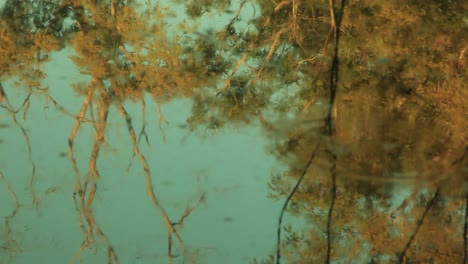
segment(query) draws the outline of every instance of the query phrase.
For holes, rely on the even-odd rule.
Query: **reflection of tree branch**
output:
[[[82,223],[82,213],[79,205],[78,204],[76,195],[78,194],[79,198],[80,198],[81,204],[84,204],[84,193],[81,182],[80,175],[77,163],[73,153],[73,149],[74,141],[83,120],[90,101],[90,98],[94,92],[94,87],[95,79],[93,79],[88,89],[88,92],[86,96],[83,101],[81,108],[79,112],[76,116],[76,121],[74,126],[69,136],[68,143],[68,156],[72,164],[73,169],[75,176],[75,186],[73,194],[73,198],[76,210],[80,213],[79,219],[79,223],[80,227],[85,228]],[[82,231],[85,232],[84,228]]]
[[[46,93],[46,98],[52,102],[52,103],[58,110],[66,115],[75,119],[80,119],[80,122],[92,122],[92,120],[87,118],[84,116],[80,116],[73,114],[67,110],[62,106],[51,96],[47,94]]]
[[[72,164],[76,179],[75,188],[73,195],[75,206],[79,214],[79,223],[84,235],[82,243],[75,255],[73,261],[74,263],[79,258],[82,251],[88,249],[95,243],[95,233],[107,244],[108,260],[109,263],[115,262],[118,263],[118,259],[114,249],[110,243],[108,238],[97,224],[92,209],[92,205],[97,189],[97,182],[99,178],[99,172],[96,165],[99,152],[104,141],[108,114],[110,105],[109,100],[106,100],[109,96],[102,86],[102,81],[100,84],[97,78],[93,78],[89,87],[87,95],[84,100],[81,108],[76,118],[76,122],[69,137],[68,146],[68,154]],[[73,147],[74,141],[85,115],[87,109],[92,109],[88,107],[94,94],[95,88],[98,88],[100,95],[104,100],[99,109],[97,122],[93,122],[94,128],[94,143],[91,152],[88,168],[89,172],[83,184],[81,184],[81,179],[76,160],[73,154]],[[91,186],[88,193],[88,183],[91,182]],[[79,204],[76,195],[79,194]],[[88,196],[85,203],[86,193]],[[86,225],[83,224],[85,221]]]
[[[140,145],[141,139],[144,135],[145,139],[145,140],[148,146],[150,145],[147,134],[145,129],[146,127],[146,104],[144,98],[141,99],[142,107],[142,127],[138,136],[137,143],[139,145]],[[133,152],[129,165],[127,166],[126,173],[129,173],[130,168],[133,163],[134,159],[136,155],[135,151],[133,149]],[[158,107],[158,114],[160,114],[159,111],[159,104]],[[163,132],[163,139],[165,139],[165,136]],[[161,132],[162,131],[163,131],[161,127],[160,125]]]
[[[280,264],[281,252],[280,246],[281,242],[281,231],[282,219],[285,211],[289,202],[294,194],[297,190],[304,177],[314,158],[319,145],[320,145],[320,141],[315,147],[310,156],[306,164],[305,165],[300,177],[293,189],[289,194],[282,208],[279,219],[277,231],[277,249],[276,264]]]
[[[464,255],[463,262],[464,264],[468,263],[468,191],[465,195],[465,207],[464,218],[463,237],[463,241]],[[452,165],[457,167],[457,169],[463,170],[462,166],[463,162],[466,158],[468,153],[468,146],[465,146],[465,148],[464,152],[459,159],[455,160],[452,164]]]
[[[338,15],[334,7],[335,1],[333,0],[329,0],[329,6],[331,14],[332,26],[334,33],[334,49],[333,60],[330,72],[330,80],[329,89],[330,95],[329,108],[326,120],[328,135],[331,139],[335,134],[335,125],[332,118],[333,114],[332,112],[335,104],[337,85],[338,81],[339,61],[338,57],[339,51],[340,29],[341,23],[346,2],[345,0],[341,0],[341,4]],[[326,263],[330,263],[331,259],[331,225],[336,198],[336,155],[331,152],[333,163],[331,169],[331,178],[332,182],[331,191],[331,200],[328,213],[327,228],[327,246]]]
[[[5,93],[2,85],[0,81],[0,103],[2,102],[5,97],[6,99],[6,95]]]
[[[43,194],[39,197],[38,201],[40,202],[45,199],[48,195],[58,192],[60,189],[61,191],[61,187],[57,186],[54,186],[50,187],[42,193]]]
[[[5,217],[5,222],[6,236],[7,243],[3,246],[0,247],[4,250],[12,251],[14,253],[15,253],[20,250],[18,249],[19,245],[17,241],[13,238],[13,233],[12,229],[10,225],[10,221],[15,217],[18,212],[20,208],[20,204],[15,193],[10,185],[5,178],[2,172],[0,170],[0,179],[4,179],[7,189],[15,204],[15,206],[13,210],[9,215]]]
[[[172,223],[173,227],[175,225],[179,225],[182,229],[183,227],[183,223],[185,219],[186,218],[190,215],[193,210],[197,208],[200,204],[204,202],[206,198],[205,199],[206,193],[203,193],[199,199],[199,200],[194,206],[186,208],[186,209],[182,215],[181,216],[178,222],[174,223]]]
[[[164,131],[162,127],[162,122],[165,122],[163,123],[168,124],[168,122],[164,117],[161,110],[160,105],[160,104],[155,96],[154,98],[157,106],[158,120],[158,126],[162,134],[163,140],[163,142],[166,142],[166,136]],[[147,137],[146,138],[146,142],[149,144]],[[144,101],[144,99],[141,100]],[[146,132],[145,135],[146,137]],[[144,131],[143,129],[142,131]]]
[[[159,209],[161,213],[167,229],[168,243],[168,255],[171,260],[174,256],[171,251],[172,247],[172,233],[176,236],[183,251],[183,242],[177,231],[170,220],[168,214],[158,200],[154,192],[150,169],[149,165],[144,155],[140,152],[139,147],[137,143],[135,132],[132,123],[131,118],[128,113],[125,109],[122,104],[118,104],[118,109],[121,114],[125,119],[130,136],[134,151],[139,159],[143,167],[144,171],[144,175],[146,179],[146,190],[148,195],[155,206]]]
[[[140,144],[141,139],[144,135],[144,137],[148,147],[150,145],[147,133],[146,132],[146,104],[144,98],[144,97],[141,98],[142,106],[142,110],[141,108],[142,116],[142,125],[138,138],[138,144]],[[158,106],[158,115],[160,115],[160,118],[158,119],[161,119],[162,115],[160,112],[159,105]]]
[[[424,219],[427,214],[429,210],[434,204],[434,203],[439,196],[440,190],[440,186],[436,191],[434,195],[427,205],[420,219],[419,219],[414,232],[405,246],[402,252],[400,253],[399,260],[402,263],[406,263],[406,253],[409,248],[410,247],[418,232],[423,223]]]
[[[243,54],[243,55],[238,61],[234,68],[233,68],[232,72],[229,77],[229,78],[226,79],[223,86],[216,94],[217,95],[219,95],[224,91],[231,85],[231,81],[232,79],[235,75],[240,67],[240,66],[244,65],[247,58],[248,53],[247,52]]]
[[[97,181],[100,176],[96,165],[98,156],[102,145],[104,143],[106,127],[109,109],[109,103],[104,102],[100,105],[101,109],[99,109],[98,118],[98,122],[96,123],[97,129],[95,129],[94,142],[89,162],[89,176],[92,181],[91,191],[90,191],[87,202],[87,206],[90,207],[93,201],[97,186]],[[109,96],[101,86],[99,90],[103,98]]]
[[[464,264],[468,263],[468,193],[466,194],[465,203],[464,221],[463,240],[464,255],[463,262]]]
[[[25,129],[18,121],[16,117],[16,113],[20,110],[15,111],[8,98],[4,94],[3,88],[1,87],[2,91],[1,91],[5,98],[3,98],[6,102],[7,106],[5,107],[11,115],[12,119],[15,124],[21,131],[26,142],[28,151],[28,157],[31,164],[31,170],[32,170],[30,179],[29,184],[29,189],[34,207],[38,208],[38,200],[35,192],[33,186],[36,180],[36,166],[34,161],[32,158],[32,153],[31,142],[29,137]],[[20,109],[28,102],[31,94],[31,89],[29,89],[28,95],[24,101],[22,106]],[[24,112],[23,118],[25,118],[25,114]],[[26,107],[25,112],[28,111]]]
[[[238,19],[241,13],[243,7],[246,2],[246,0],[242,0],[241,3],[240,3],[235,15],[233,17],[228,25],[228,27],[232,26],[235,20],[236,21]]]

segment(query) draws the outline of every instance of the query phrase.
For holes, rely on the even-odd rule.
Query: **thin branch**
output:
[[[140,145],[141,140],[144,135],[145,139],[145,140],[148,146],[150,145],[146,131],[146,105],[144,97],[141,99],[142,107],[142,127],[140,132],[138,136],[137,144]],[[165,143],[165,136],[164,132],[160,123],[162,119],[167,122],[164,118],[162,114],[160,113],[159,104],[157,104],[158,116],[159,116],[158,123],[160,129],[163,134],[163,140]],[[127,174],[129,173],[135,157],[136,155],[135,151],[133,149],[133,153],[131,158],[129,164],[125,170]]]
[[[163,128],[162,125],[163,121],[167,126],[168,122],[165,118],[160,107],[160,103],[159,103],[157,98],[155,95],[155,101],[157,106],[158,122],[158,127],[162,134],[163,140],[163,142],[166,142],[166,136]],[[143,113],[143,121],[145,117]],[[147,138],[146,139],[146,140],[149,145]],[[144,127],[143,130],[141,131],[144,131]]]
[[[174,225],[172,226],[177,225],[181,227],[179,228],[182,228],[184,223],[184,221],[199,205],[205,201],[205,199],[206,193],[203,193],[200,197],[198,202],[193,206],[191,207],[187,207],[186,209],[179,219],[179,221],[175,223],[171,223]]]
[[[242,0],[244,1],[240,1],[242,2],[240,3],[235,15],[234,16],[231,20],[229,24],[228,23],[228,27],[232,26],[232,25],[239,17],[241,13],[241,11],[243,7],[246,2],[246,0]]]
[[[424,211],[421,217],[418,221],[415,231],[411,236],[409,240],[406,244],[402,252],[400,253],[399,260],[401,263],[405,263],[406,259],[406,253],[414,240],[419,230],[422,225],[425,218],[425,217],[430,209],[434,204],[435,201],[438,197],[440,193],[440,187],[438,188],[432,198],[429,202]]]
[[[6,179],[1,171],[0,172],[0,179],[5,181],[6,187],[11,197],[15,204],[15,206],[10,214],[10,215],[5,216],[5,234],[6,244],[0,247],[4,250],[13,251],[11,252],[16,253],[20,251],[19,247],[19,243],[14,239],[13,235],[13,231],[10,225],[11,219],[12,221],[19,211],[20,207],[20,204],[15,192],[14,193],[13,189]]]
[[[72,264],[81,259],[80,255],[84,250],[89,249],[94,252],[91,247],[95,242],[95,234],[105,242],[107,247],[107,251],[108,263],[119,263],[118,258],[113,247],[110,243],[108,238],[97,224],[92,210],[92,206],[98,187],[97,183],[100,174],[97,168],[97,161],[102,145],[105,140],[105,136],[107,120],[109,110],[110,100],[106,100],[110,96],[97,81],[102,82],[94,77],[89,87],[87,95],[84,100],[76,121],[68,140],[68,154],[72,164],[76,179],[75,188],[73,195],[75,206],[79,214],[79,223],[84,235],[80,248],[76,251]],[[93,121],[94,133],[94,141],[88,165],[88,174],[82,185],[81,179],[76,161],[73,154],[73,147],[75,138],[83,120],[87,110],[91,110],[93,107],[88,107],[93,99],[94,92],[96,87],[99,88],[100,95],[103,100],[100,101],[97,118],[97,122]],[[88,184],[91,183],[91,186],[88,193]],[[79,204],[76,195],[79,194]],[[86,194],[88,195],[85,202]]]
[[[465,209],[464,230],[463,235],[464,253],[464,258],[463,262],[464,264],[468,264],[468,193],[466,194],[465,203]]]
[[[90,98],[91,98],[94,92],[94,87],[95,79],[93,79],[88,89],[88,93],[84,99],[80,110],[76,117],[76,121],[69,136],[68,141],[68,157],[71,161],[74,174],[75,178],[75,185],[73,193],[73,197],[74,203],[76,209],[79,213],[79,226],[83,229],[83,233],[86,233],[83,223],[82,224],[83,213],[78,204],[77,195],[78,195],[82,205],[84,202],[84,191],[82,187],[80,175],[76,159],[75,159],[73,151],[73,147],[75,138],[81,126],[81,124],[85,116],[85,114],[90,102]]]
[[[30,89],[26,98],[23,102],[23,105],[16,112],[13,107],[5,93],[2,86],[0,86],[1,99],[5,100],[6,104],[4,108],[8,110],[11,115],[11,117],[16,126],[20,129],[25,140],[27,145],[28,154],[28,158],[31,164],[31,176],[29,182],[29,189],[32,199],[32,203],[37,210],[39,201],[36,194],[34,190],[34,184],[36,180],[36,165],[32,157],[32,151],[31,142],[26,130],[18,121],[16,115],[19,110],[29,102],[30,97],[31,93],[31,89]],[[27,106],[24,111],[27,112]],[[25,114],[24,112],[23,118],[25,118]]]
[[[332,249],[331,240],[331,229],[333,213],[336,199],[336,175],[335,171],[336,165],[336,156],[333,155],[334,160],[333,165],[331,171],[332,182],[331,187],[331,200],[329,209],[328,213],[327,228],[327,252],[326,259],[325,263],[329,264],[331,260],[331,247]]]
[[[88,119],[84,116],[80,116],[73,114],[67,110],[62,106],[51,96],[47,94],[45,95],[48,101],[49,99],[52,103],[57,109],[58,110],[66,115],[75,119],[80,119],[80,122],[92,122],[92,120],[90,119]]]
[[[223,86],[216,94],[217,95],[219,95],[230,86],[232,78],[234,77],[241,65],[242,67],[243,63],[244,65],[247,58],[248,53],[246,51],[241,58],[237,63],[232,71],[232,72],[229,77],[229,78],[226,79]]]
[[[134,151],[139,159],[142,165],[144,170],[144,174],[146,181],[146,190],[148,195],[155,206],[159,209],[161,213],[167,229],[168,243],[168,254],[169,258],[173,258],[174,256],[171,251],[172,251],[172,233],[176,236],[183,251],[183,242],[177,231],[170,220],[168,214],[160,203],[155,194],[153,189],[153,185],[150,168],[148,163],[144,155],[140,152],[138,144],[136,138],[135,133],[130,116],[123,106],[122,104],[118,104],[118,109],[121,114],[125,119],[130,136]]]
[[[299,186],[306,174],[308,169],[310,166],[315,156],[317,150],[320,144],[320,142],[318,142],[312,152],[310,156],[305,165],[300,177],[296,183],[296,184],[292,190],[289,194],[285,202],[282,207],[278,223],[277,234],[277,239],[276,260],[276,264],[280,264],[281,254],[281,229],[283,216],[289,202],[294,194],[297,190]]]
[[[333,60],[330,75],[330,84],[329,88],[330,94],[329,108],[326,120],[328,135],[330,138],[334,136],[335,132],[335,126],[333,123],[333,113],[339,76],[339,58],[338,60],[339,49],[340,27],[346,1],[342,0],[338,16],[337,17],[334,5],[334,0],[329,0],[329,6],[331,15],[332,27],[335,37]],[[327,228],[327,251],[325,263],[329,264],[331,261],[331,246],[332,248],[331,230],[333,214],[336,198],[336,155],[332,153],[333,164],[331,168],[331,178],[332,182],[331,191],[331,200],[328,213]]]

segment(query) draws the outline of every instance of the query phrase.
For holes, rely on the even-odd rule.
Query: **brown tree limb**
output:
[[[144,170],[144,174],[146,182],[146,190],[147,194],[155,206],[160,212],[167,229],[168,243],[168,254],[169,258],[173,258],[174,256],[171,251],[172,251],[172,235],[175,235],[183,251],[183,242],[177,231],[170,220],[168,215],[164,208],[160,203],[155,194],[153,189],[153,185],[150,168],[148,163],[144,155],[140,152],[135,133],[130,116],[121,103],[119,103],[117,107],[121,114],[125,119],[130,136],[134,151],[139,159],[142,165]]]

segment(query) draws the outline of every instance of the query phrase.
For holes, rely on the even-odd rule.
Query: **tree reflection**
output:
[[[75,90],[84,97],[81,108],[77,114],[71,114],[76,120],[68,140],[68,157],[72,163],[75,176],[75,188],[73,195],[75,206],[80,216],[80,226],[83,232],[83,241],[74,258],[74,262],[79,261],[81,253],[86,250],[94,251],[98,239],[107,246],[108,263],[118,262],[117,254],[110,240],[96,221],[93,209],[93,203],[99,184],[100,173],[97,164],[101,148],[106,142],[107,118],[111,107],[116,107],[126,122],[135,155],[143,166],[146,180],[146,191],[152,202],[160,211],[167,228],[168,240],[168,255],[172,259],[172,236],[176,237],[183,251],[183,242],[153,190],[150,167],[145,157],[139,150],[139,142],[130,116],[123,105],[126,100],[142,100],[145,93],[152,94],[158,104],[175,96],[190,95],[192,88],[197,86],[199,80],[197,72],[187,72],[179,61],[182,51],[177,39],[169,39],[164,22],[165,12],[156,5],[147,6],[148,10],[142,15],[136,12],[137,5],[131,1],[90,2],[86,1],[61,1],[29,2],[8,1],[2,12],[2,66],[3,78],[18,76],[22,86],[26,86],[29,92],[21,109],[15,110],[2,90],[2,98],[6,98],[6,106],[1,106],[9,111],[13,120],[21,129],[28,144],[30,158],[31,152],[29,138],[25,130],[16,120],[16,114],[22,109],[25,117],[29,106],[29,95],[40,91],[61,111],[69,114],[65,107],[58,104],[56,99],[47,93],[47,88],[40,88],[40,82],[43,76],[40,66],[49,53],[61,49],[66,46],[73,48],[75,55],[71,57],[82,73],[92,77],[88,85],[75,85]],[[83,174],[79,169],[74,153],[74,142],[84,123],[91,123],[94,129],[94,142],[90,153],[87,172]],[[31,158],[32,170],[30,189],[34,205],[39,202],[34,190],[35,174],[35,163]],[[6,219],[7,235],[13,235]],[[144,121],[140,136],[144,134],[146,122]],[[160,122],[166,121],[160,113]],[[11,238],[7,243],[13,243],[15,239]],[[9,218],[15,216],[16,208]],[[146,104],[142,104],[144,114]],[[182,219],[188,216],[190,210]]]
[[[288,170],[273,176],[269,185],[272,199],[287,198],[278,225],[278,250],[262,262],[318,263],[337,261],[349,263],[446,263],[466,261],[468,254],[467,235],[467,134],[466,37],[466,2],[462,1],[402,4],[398,1],[323,1],[287,0],[274,2],[269,0],[243,1],[237,4],[221,1],[184,2],[185,14],[192,20],[178,25],[181,32],[169,32],[167,21],[175,14],[158,3],[141,5],[134,1],[115,0],[107,1],[62,0],[58,1],[8,1],[2,11],[0,33],[0,57],[1,81],[16,77],[27,92],[25,102],[16,110],[0,85],[0,106],[7,111],[27,142],[31,167],[30,192],[35,207],[40,200],[34,190],[35,170],[28,134],[16,117],[20,112],[26,120],[31,95],[45,96],[57,109],[76,120],[69,136],[67,156],[72,164],[75,177],[74,200],[83,233],[83,241],[75,257],[76,262],[84,250],[93,250],[98,238],[106,244],[109,263],[118,262],[117,252],[95,219],[93,205],[100,177],[97,161],[106,139],[109,109],[116,108],[126,123],[133,148],[133,158],[137,158],[144,170],[147,194],[161,214],[167,229],[169,258],[175,257],[172,251],[174,235],[185,257],[192,261],[176,228],[197,206],[188,207],[177,223],[171,221],[153,188],[150,164],[140,150],[141,138],[147,141],[144,95],[150,94],[158,105],[175,97],[190,97],[193,101],[192,115],[187,121],[189,130],[222,128],[228,124],[244,125],[259,121],[272,143],[269,150]],[[79,113],[71,113],[41,86],[44,75],[41,68],[51,53],[67,47],[73,50],[72,60],[82,73],[91,77],[88,84],[74,84],[73,89],[84,98]],[[93,125],[94,137],[86,174],[80,171],[75,156],[75,139],[85,123]],[[196,21],[215,12],[228,14],[230,18],[222,29],[196,30]],[[290,226],[281,226],[284,210],[293,215],[304,215],[311,225],[305,230],[296,230]],[[130,100],[141,103],[143,123],[139,133],[123,103]],[[2,250],[9,251],[16,245],[9,222],[21,207],[17,206],[4,223],[8,240]],[[411,195],[402,199],[396,193],[403,188]],[[159,126],[166,121],[159,111]],[[14,201],[16,194],[8,187]]]

